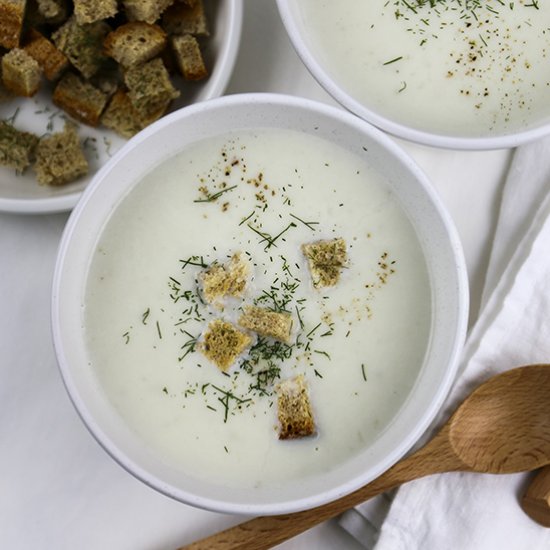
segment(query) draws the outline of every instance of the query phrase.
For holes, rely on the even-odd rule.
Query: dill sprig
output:
[[[195,351],[198,339],[190,333],[184,330],[185,331],[181,331],[189,337],[189,338],[181,347],[180,349],[184,350],[184,354],[177,358],[180,363],[188,354],[189,354]],[[203,386],[203,390],[204,388],[206,386]]]
[[[207,266],[209,265],[205,263],[204,258],[203,256],[193,255],[195,256],[191,256],[185,260],[180,259],[179,262],[183,264],[181,267],[181,270],[184,271],[186,267],[190,265],[193,266],[197,266],[203,268],[209,267]]]
[[[260,230],[249,223],[246,224],[252,231],[261,237],[260,244],[264,242],[267,243],[264,250],[271,248],[272,246],[277,247],[276,242],[281,237],[290,229],[297,226],[294,222],[290,222],[284,229],[274,236]]]
[[[207,194],[207,196],[203,199],[196,199],[192,202],[197,203],[213,202],[215,201],[224,194],[236,188],[237,186],[238,185],[233,185],[233,186],[225,188],[216,193],[212,194]]]
[[[253,399],[249,398],[244,399],[237,396],[230,391],[225,390],[217,386],[212,384],[211,387],[216,391],[222,395],[222,397],[218,397],[218,401],[221,403],[224,408],[224,423],[226,423],[230,412],[231,406],[233,403],[238,409],[242,408],[243,404],[251,402]]]
[[[313,231],[315,231],[317,230],[313,227],[311,226],[318,225],[319,225],[320,222],[312,222],[314,221],[307,222],[303,220],[297,216],[291,213],[290,216],[298,221]]]

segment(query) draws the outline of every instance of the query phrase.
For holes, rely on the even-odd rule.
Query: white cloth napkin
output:
[[[482,300],[483,308],[465,347],[459,376],[435,426],[440,425],[473,388],[495,373],[525,364],[550,362],[550,164],[550,137],[539,142],[521,147],[515,153],[503,192],[502,202]],[[454,473],[434,476],[409,483],[398,490],[392,501],[389,495],[370,501],[343,515],[339,523],[367,548],[379,550],[439,550],[443,548],[497,550],[550,549],[550,531],[533,522],[520,509],[519,500],[530,479],[530,474],[495,476],[466,473]]]

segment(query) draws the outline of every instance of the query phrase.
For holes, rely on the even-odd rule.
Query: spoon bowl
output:
[[[516,368],[493,377],[481,384],[462,404],[434,438],[416,452],[400,461],[378,478],[361,488],[330,503],[299,513],[256,518],[180,549],[199,550],[263,550],[283,542],[385,491],[409,481],[433,474],[454,471],[502,474],[531,470],[550,464],[550,415],[547,410],[550,399],[550,365],[531,365]]]
[[[550,401],[550,365],[534,365],[508,371],[489,380],[472,393],[458,409],[450,420],[450,442],[457,457],[473,471],[500,474],[533,470],[550,463],[550,416],[548,408]]]

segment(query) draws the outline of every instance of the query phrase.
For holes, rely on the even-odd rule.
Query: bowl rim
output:
[[[216,64],[205,85],[198,102],[212,99],[221,96],[227,87],[232,76],[238,53],[242,36],[243,16],[243,0],[227,0],[228,14],[228,28],[231,30],[218,55]],[[24,199],[0,197],[0,212],[4,212],[35,215],[40,214],[52,214],[66,212],[73,209],[82,195],[84,190],[80,190],[58,196]]]
[[[195,104],[170,114],[151,125],[129,142],[100,169],[84,192],[83,196],[71,214],[63,232],[58,251],[52,285],[51,306],[51,323],[54,348],[60,373],[67,392],[78,414],[91,434],[111,457],[129,473],[154,489],[178,501],[212,511],[245,515],[256,514],[269,515],[294,512],[318,506],[350,493],[387,470],[413,446],[429,426],[439,411],[455,378],[458,367],[458,361],[465,339],[468,316],[468,280],[465,262],[459,236],[450,216],[424,173],[407,153],[391,138],[381,131],[342,109],[304,98],[279,94],[256,93],[231,95]],[[74,368],[69,365],[64,350],[60,318],[60,297],[62,293],[66,256],[81,215],[86,209],[89,200],[115,165],[131,150],[137,147],[151,135],[179,120],[213,108],[228,108],[259,103],[303,109],[337,119],[338,124],[351,125],[377,141],[404,162],[413,173],[419,185],[428,197],[444,226],[456,276],[456,324],[453,334],[452,345],[448,352],[449,360],[436,393],[410,432],[375,468],[371,468],[368,481],[354,476],[345,483],[319,494],[274,504],[270,503],[255,504],[230,502],[192,493],[164,482],[155,475],[138,465],[117,446],[98,424],[81,397],[71,372]]]
[[[364,120],[387,132],[396,137],[418,144],[444,149],[471,151],[480,151],[513,148],[537,140],[550,134],[550,122],[546,124],[511,133],[484,137],[464,137],[448,135],[418,129],[399,123],[368,108],[345,91],[335,81],[318,61],[304,40],[296,19],[293,15],[296,5],[292,0],[276,0],[280,16],[289,38],[296,52],[314,79],[341,105]]]

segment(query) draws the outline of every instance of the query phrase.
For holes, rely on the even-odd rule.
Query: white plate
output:
[[[71,210],[75,205],[84,189],[99,168],[119,149],[126,143],[125,139],[104,128],[96,129],[80,124],[79,134],[85,142],[86,156],[90,165],[90,171],[88,175],[68,185],[56,187],[38,185],[32,168],[27,169],[24,174],[18,176],[13,169],[0,166],[0,211],[34,214],[61,212]],[[241,35],[243,7],[242,0],[228,0],[223,2],[205,1],[205,8],[210,16],[212,35],[208,41],[205,53],[206,62],[212,69],[208,79],[200,83],[185,83],[180,79],[176,83],[181,90],[181,97],[172,105],[172,111],[190,104],[217,97],[223,94],[232,73],[238,50]],[[62,129],[64,124],[63,113],[51,101],[51,92],[45,89],[31,99],[18,98],[6,103],[0,104],[0,119],[13,119],[16,128],[41,135],[49,131],[57,131]]]

